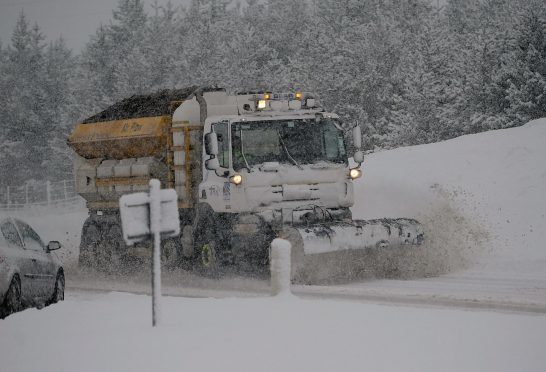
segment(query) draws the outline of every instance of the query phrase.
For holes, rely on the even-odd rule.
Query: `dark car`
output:
[[[58,241],[52,241],[45,245],[39,235],[27,224],[22,221],[12,218],[1,218],[0,223],[0,318],[3,318],[26,307],[33,306],[41,307],[64,300],[65,281],[63,268],[59,259],[53,251],[62,247]]]

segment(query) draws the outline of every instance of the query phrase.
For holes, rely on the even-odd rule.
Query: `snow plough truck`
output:
[[[98,269],[122,267],[151,257],[150,246],[142,242],[130,247],[123,242],[119,212],[119,197],[124,194],[147,190],[150,178],[160,179],[163,188],[173,188],[177,192],[181,225],[180,236],[163,241],[162,258],[166,266],[187,266],[213,275],[229,265],[246,269],[268,264],[270,243],[276,237],[283,237],[292,243],[292,272],[294,280],[308,281],[323,272],[350,270],[350,265],[361,259],[367,250],[414,249],[423,242],[423,228],[416,220],[405,218],[369,220],[353,220],[350,208],[354,202],[353,182],[362,176],[361,134],[359,125],[350,128],[341,122],[338,116],[321,108],[315,94],[301,91],[289,92],[260,91],[229,94],[224,89],[191,87],[128,98],[77,124],[68,141],[75,152],[76,191],[86,200],[89,214],[82,229],[79,264]]]

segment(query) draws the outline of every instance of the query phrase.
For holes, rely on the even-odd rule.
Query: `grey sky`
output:
[[[111,15],[119,0],[0,0],[0,38],[4,46],[10,42],[11,35],[17,19],[23,9],[28,19],[33,25],[36,21],[49,42],[62,35],[70,48],[77,52],[82,48],[101,23],[107,23]],[[190,0],[170,0],[174,6],[185,5],[189,4]],[[144,0],[146,6],[149,11],[154,0]],[[448,0],[430,0],[434,5],[438,1],[441,5]],[[168,0],[158,0],[158,4],[164,4]]]
[[[101,23],[107,23],[111,15],[119,0],[0,0],[0,37],[3,46],[9,43],[13,29],[20,12],[24,10],[28,20],[33,24],[37,22],[48,41],[56,39],[62,35],[68,46],[76,51],[80,50]],[[171,0],[172,5],[189,4],[189,0]],[[144,0],[149,11],[154,0]],[[159,0],[158,4],[164,4],[168,0]]]

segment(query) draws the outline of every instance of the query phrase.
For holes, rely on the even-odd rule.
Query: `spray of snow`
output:
[[[420,219],[423,224],[426,238],[423,245],[414,249],[409,249],[402,247],[393,250],[372,252],[370,256],[374,277],[401,278],[406,279],[436,276],[470,267],[485,252],[485,243],[488,239],[488,233],[480,224],[469,218],[447,201],[438,201],[434,207],[425,213]]]

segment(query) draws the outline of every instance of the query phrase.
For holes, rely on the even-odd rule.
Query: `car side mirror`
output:
[[[218,153],[218,141],[217,134],[214,132],[210,132],[205,135],[205,151],[207,155],[215,155],[215,157]]]
[[[57,241],[50,241],[47,246],[47,250],[48,252],[60,249],[61,248],[61,244]]]

